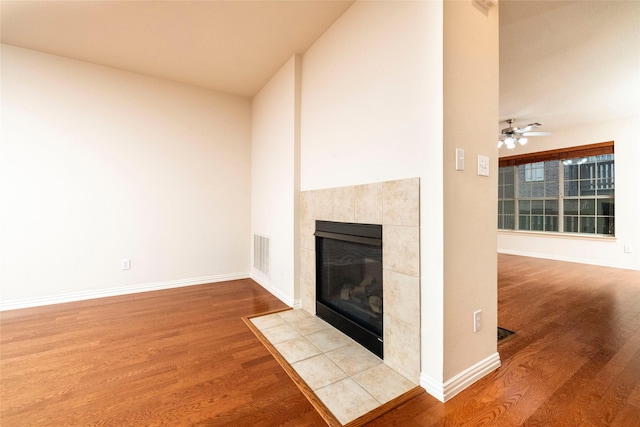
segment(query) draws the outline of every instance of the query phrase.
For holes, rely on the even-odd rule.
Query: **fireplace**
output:
[[[346,334],[379,357],[383,359],[383,273],[382,250],[382,226],[373,224],[349,223],[322,221],[316,221],[316,315]]]
[[[323,188],[301,191],[299,232],[300,236],[300,307],[311,314],[317,314],[317,281],[318,271],[322,267],[317,265],[316,228],[317,221],[328,221],[359,224],[382,224],[383,240],[382,248],[383,256],[384,303],[383,316],[384,364],[405,376],[417,384],[420,380],[421,365],[420,248],[420,178],[409,178],[397,180],[331,188]]]

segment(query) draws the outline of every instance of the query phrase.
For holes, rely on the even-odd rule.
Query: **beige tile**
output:
[[[420,227],[392,226],[383,226],[383,258],[384,268],[389,270],[415,277],[419,277],[419,253],[419,235]]]
[[[373,183],[375,184],[359,185],[354,187],[354,218],[356,223],[378,224],[382,224],[383,214],[383,183]]]
[[[290,364],[312,390],[316,390],[347,377],[347,374],[323,354]]]
[[[315,290],[308,287],[302,290],[304,291],[301,294],[301,308],[311,313],[311,314],[315,314]]]
[[[402,321],[391,316],[385,315],[383,327],[385,350],[384,359],[386,364],[400,372],[413,381],[418,381],[420,373],[420,329],[413,327]]]
[[[300,206],[300,218],[303,220],[314,220],[318,219],[325,220],[331,220],[333,207],[333,189],[318,189],[318,190],[301,191]]]
[[[310,220],[304,219],[300,221],[300,248],[315,251],[315,220],[313,219]]]
[[[273,344],[274,344],[301,337],[299,333],[289,325],[283,322],[282,325],[262,330],[261,331],[264,336]]]
[[[265,329],[272,328],[278,326],[284,325],[285,323],[276,312],[265,316],[254,317],[250,319],[253,324],[261,331]]]
[[[300,216],[301,220],[312,220],[315,216],[315,193],[312,191],[304,191],[300,193]]]
[[[273,345],[289,364],[290,364],[321,354],[320,350],[304,337],[301,337],[275,344]]]
[[[314,204],[315,215],[314,219],[318,220],[322,220],[331,221],[333,217],[333,205],[334,189],[328,189],[314,190],[315,195]]]
[[[301,308],[306,311],[310,313],[315,315],[315,311],[316,307],[315,304],[315,288],[312,286],[303,286],[303,283],[301,281]]]
[[[346,187],[334,188],[333,199],[333,221],[342,222],[354,222],[354,186],[348,186]]]
[[[360,345],[356,343],[352,343],[328,352],[325,354],[344,371],[351,376],[359,372],[369,369],[382,363],[382,360]]]
[[[383,279],[384,285],[384,310],[385,314],[393,316],[417,328],[420,328],[420,291],[419,286],[420,282],[419,278],[406,275],[389,270],[385,270]]]
[[[276,313],[280,318],[286,322],[290,323],[313,317],[313,316],[304,310],[300,309],[295,309],[291,310],[288,310]]]
[[[315,219],[317,215],[316,212],[316,201],[319,196],[319,190],[309,190],[307,191],[301,191],[301,197],[300,201],[301,205],[300,207],[301,219]]]
[[[317,317],[311,317],[303,319],[288,323],[302,335],[306,336],[323,330],[327,330],[333,327],[326,322]]]
[[[419,208],[420,204],[419,195],[419,178],[412,178],[403,180],[391,181],[383,183],[383,224],[387,225],[419,226]]]
[[[340,422],[344,424],[348,423],[374,409],[379,406],[378,402],[352,379],[348,378],[327,386],[316,391],[316,394],[320,399]]]
[[[391,400],[412,389],[417,385],[412,382],[386,365],[381,364],[352,376],[353,379],[366,391],[371,395],[379,402],[383,404]]]
[[[354,342],[351,339],[341,332],[332,328],[325,330],[306,336],[310,341],[323,352],[327,352]]]
[[[315,299],[316,295],[315,280],[316,280],[315,273],[315,250],[300,249],[300,289],[301,305],[303,309],[310,313],[315,314]]]

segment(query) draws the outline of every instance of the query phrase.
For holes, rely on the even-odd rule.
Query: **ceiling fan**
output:
[[[509,119],[505,122],[510,126],[501,130],[498,143],[498,148],[500,148],[504,145],[509,149],[514,149],[516,146],[516,142],[524,146],[528,141],[528,137],[537,136],[546,136],[552,134],[549,132],[533,132],[532,130],[542,125],[541,123],[537,122],[531,123],[521,128],[512,125],[516,119]]]

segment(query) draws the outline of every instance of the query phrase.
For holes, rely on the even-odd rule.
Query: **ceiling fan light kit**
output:
[[[502,130],[498,143],[498,149],[505,145],[507,149],[514,150],[517,143],[524,146],[528,141],[528,136],[543,136],[551,134],[547,132],[530,132],[534,129],[542,125],[541,123],[537,122],[531,123],[522,128],[513,126],[515,119],[509,119],[505,122],[510,126]]]

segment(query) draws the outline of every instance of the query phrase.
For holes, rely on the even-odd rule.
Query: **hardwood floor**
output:
[[[252,280],[235,281],[5,312],[1,313],[0,364],[1,385],[0,398],[0,423],[3,427],[24,426],[313,426],[323,425],[323,420],[267,350],[246,326],[241,317],[286,307]]]
[[[625,270],[499,254],[498,283],[498,324],[517,333],[497,345],[503,366],[443,404],[425,393],[370,424],[370,426],[569,426],[640,426],[640,271]]]
[[[221,283],[34,308],[0,313],[0,423],[3,427],[51,425],[62,426],[320,426],[325,423],[280,366],[242,321],[242,317],[285,307],[250,279]],[[640,272],[504,255],[499,255],[499,325],[517,333],[498,345],[503,366],[444,404],[424,393],[368,424],[372,426],[640,426]]]

